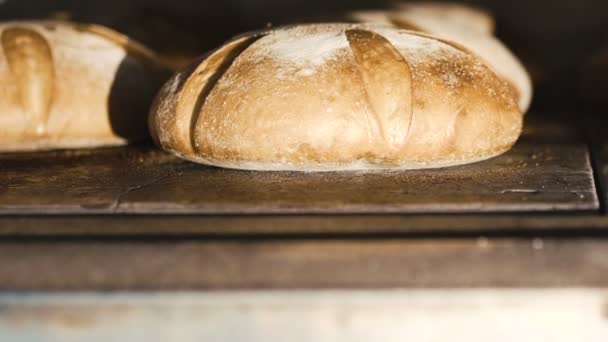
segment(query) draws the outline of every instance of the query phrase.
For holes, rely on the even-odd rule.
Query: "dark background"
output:
[[[296,22],[341,20],[343,14],[353,9],[389,7],[392,2],[385,0],[374,1],[370,0],[240,0],[218,1],[172,0],[103,0],[93,1],[71,0],[0,0],[0,18],[4,20],[30,18],[64,18],[107,25],[127,34],[164,54],[189,57],[204,53],[239,32],[261,28],[269,24],[278,25]],[[551,110],[570,111],[574,109],[597,110],[603,97],[603,93],[591,100],[587,95],[604,85],[602,58],[597,57],[608,44],[608,0],[476,0],[459,2],[480,6],[492,12],[496,18],[498,35],[520,56],[535,77],[536,94],[533,108],[537,110]],[[584,81],[583,72],[593,61],[601,66],[587,71],[588,77]]]

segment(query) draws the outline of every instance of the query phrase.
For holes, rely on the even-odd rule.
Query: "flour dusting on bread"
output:
[[[518,138],[523,122],[516,95],[509,83],[488,67],[479,57],[456,44],[424,34],[371,24],[320,24],[271,29],[241,53],[215,84],[199,85],[212,88],[198,113],[153,112],[152,117],[191,115],[198,117],[192,128],[193,153],[167,144],[164,148],[192,161],[224,167],[264,170],[290,170],[309,171],[429,168],[471,162],[491,157],[507,150]],[[184,92],[200,93],[202,88],[179,90],[174,94],[161,94],[159,101],[168,101]],[[156,127],[152,131],[174,134],[180,133],[168,127]],[[161,111],[171,107],[159,105]]]

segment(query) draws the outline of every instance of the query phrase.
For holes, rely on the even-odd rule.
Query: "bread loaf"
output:
[[[457,27],[461,30],[470,31],[492,36],[495,31],[495,21],[491,14],[479,8],[468,5],[454,3],[438,2],[409,2],[400,4],[389,10],[363,10],[350,13],[350,18],[360,22],[373,22],[378,23],[393,24],[391,16],[396,14],[400,14],[413,19],[411,26],[415,24],[421,26],[419,29],[444,26],[451,27]]]
[[[491,16],[482,10],[457,4],[443,3],[414,3],[406,3],[392,10],[377,10],[353,12],[349,17],[357,21],[390,24],[399,28],[424,32],[440,38],[461,44],[476,54],[501,76],[513,84],[518,93],[518,102],[523,114],[528,110],[532,97],[532,83],[526,70],[521,63],[508,48],[493,36],[494,30],[494,22]]]
[[[3,85],[0,90],[0,151],[36,150],[117,145],[148,136],[146,115],[154,94],[168,76],[152,52],[120,34],[100,26],[56,21],[21,21],[0,23],[0,79]]]
[[[317,171],[431,168],[470,163],[501,154],[510,148],[519,136],[522,126],[522,114],[518,107],[516,91],[474,54],[459,45],[423,34],[378,25],[346,24],[317,24],[289,27],[248,34],[234,39],[172,78],[159,93],[150,115],[150,127],[153,137],[162,148],[186,159],[206,164],[239,169]]]

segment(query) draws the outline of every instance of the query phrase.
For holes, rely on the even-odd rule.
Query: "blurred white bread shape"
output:
[[[102,26],[61,21],[11,21],[0,23],[0,79],[3,83],[0,93],[0,151],[19,151],[106,146],[118,145],[148,137],[147,124],[147,113],[155,93],[168,76],[167,71],[157,60],[154,53],[123,35]]]
[[[166,150],[191,161],[228,168],[266,170],[323,171],[432,168],[469,163],[489,158],[505,152],[515,143],[522,129],[522,116],[513,87],[490,69],[474,54],[456,44],[423,34],[375,24],[315,24],[288,27],[247,34],[234,39],[173,77],[161,90],[150,112],[150,130],[157,144]]]
[[[495,31],[495,22],[493,16],[488,12],[480,8],[458,3],[436,2],[407,2],[405,3],[398,3],[394,8],[386,10],[363,10],[350,13],[350,18],[360,22],[373,22],[390,24],[392,23],[387,12],[402,12],[411,17],[422,27],[435,27],[446,24],[450,26],[456,26],[462,29],[490,35],[494,35]]]
[[[349,14],[350,19],[359,22],[367,22],[389,24],[400,28],[424,32],[443,39],[449,40],[462,45],[478,55],[493,69],[504,78],[511,82],[518,92],[518,103],[523,113],[527,112],[532,99],[532,84],[529,74],[514,54],[501,42],[494,35],[495,24],[491,15],[480,9],[461,4],[434,2],[413,2],[401,4],[392,9],[382,10],[366,10],[356,11]]]

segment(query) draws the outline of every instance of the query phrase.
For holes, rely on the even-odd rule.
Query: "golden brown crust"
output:
[[[0,151],[11,151],[87,147],[121,144],[147,136],[146,115],[148,106],[157,88],[163,81],[167,72],[147,49],[138,47],[123,36],[110,30],[93,25],[76,24],[57,21],[22,21],[0,23],[1,48],[0,53],[0,79],[4,85],[0,91],[0,125],[5,128],[0,133]]]
[[[201,88],[210,83],[191,83],[193,90],[183,80],[192,78],[192,70],[179,74],[165,86],[150,117],[153,132],[164,148],[190,160],[226,167],[265,170],[300,170],[403,169],[448,166],[484,159],[503,152],[513,144],[521,131],[522,119],[512,87],[475,56],[451,43],[386,26],[366,25],[329,24],[301,26],[272,30],[242,51],[213,85],[211,90],[199,99],[201,108],[193,114],[190,105],[183,112],[176,103],[186,91],[201,95]],[[179,117],[192,124],[189,131],[192,148],[168,143],[172,138],[187,143],[186,132],[160,122]],[[216,52],[226,56],[224,49],[231,50],[230,44]]]
[[[201,101],[205,99],[218,79],[236,57],[254,41],[259,38],[260,33],[253,33],[249,35],[242,35],[230,41],[204,58],[196,61],[185,70],[176,74],[162,88],[151,109],[151,113],[149,121],[152,134],[158,145],[167,150],[180,155],[185,155],[196,158],[191,135],[193,125],[197,120],[200,113]]]
[[[362,22],[372,22],[393,25],[399,28],[423,32],[446,40],[455,42],[465,47],[479,56],[491,68],[511,83],[517,92],[520,109],[525,113],[529,108],[532,97],[532,82],[526,70],[518,59],[497,39],[493,36],[494,24],[490,15],[478,9],[462,5],[446,3],[414,3],[404,4],[395,9],[380,11],[382,10],[360,11],[351,14],[352,19]]]

